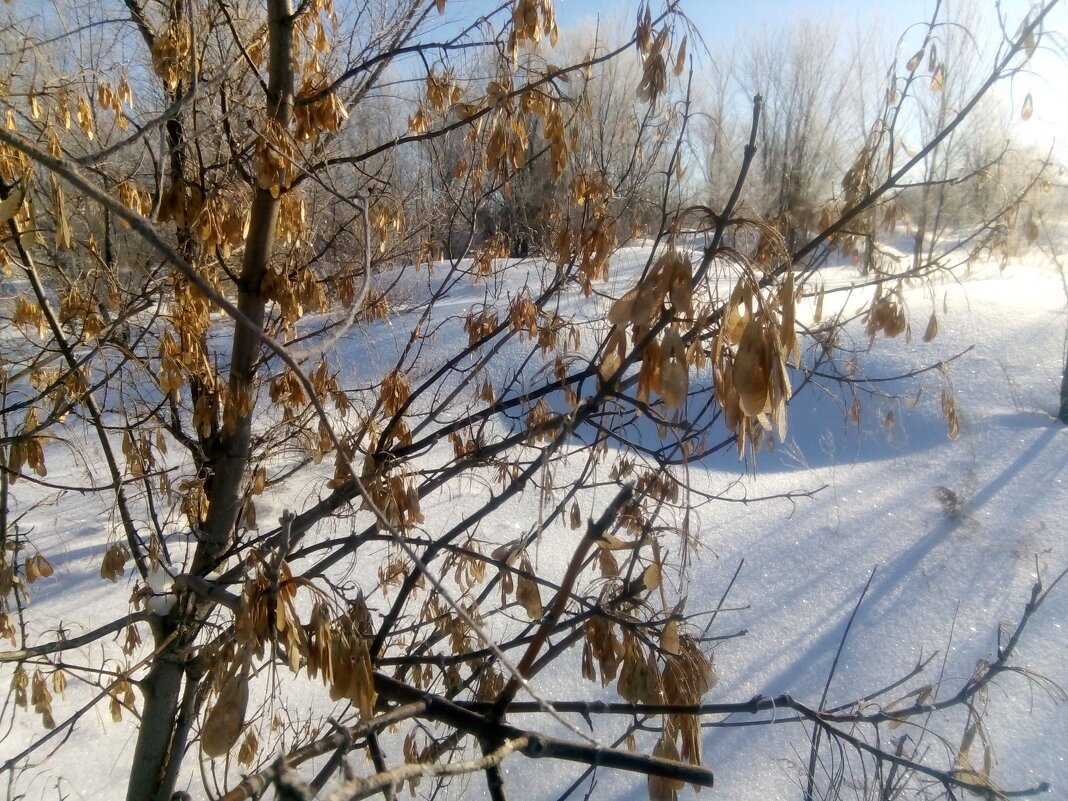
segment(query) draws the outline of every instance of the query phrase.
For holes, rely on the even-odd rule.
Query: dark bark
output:
[[[1058,418],[1062,423],[1068,425],[1068,357],[1066,357],[1066,362],[1064,370],[1062,374],[1062,380],[1060,394],[1060,408]]]
[[[144,704],[130,775],[126,801],[170,801],[177,772],[170,762],[181,759],[186,743],[176,741],[176,717],[185,671],[185,667],[175,653],[176,649],[173,641],[152,663],[149,673],[140,683]],[[170,787],[164,780],[171,776]]]
[[[200,673],[183,657],[194,645],[200,624],[210,610],[210,605],[189,596],[179,601],[179,609],[153,627],[160,653],[140,685],[144,696],[144,708],[128,786],[127,801],[169,801],[174,790],[195,713]],[[275,248],[279,201],[268,189],[256,188],[239,285],[238,307],[245,320],[235,323],[229,383],[231,404],[241,402],[243,390],[250,398],[259,357],[263,328],[265,301],[261,288]],[[244,414],[236,414],[231,429],[204,441],[206,462],[214,469],[209,488],[209,511],[202,529],[191,572],[199,577],[215,567],[228,547],[241,505],[241,490],[251,451],[251,408]],[[278,126],[288,129],[292,117],[294,20],[291,0],[270,0],[268,4],[270,48],[269,113]],[[168,132],[181,138],[180,121],[173,120]],[[172,168],[181,174],[181,160],[172,162]]]
[[[242,403],[244,396],[251,404],[252,383],[259,359],[266,301],[262,292],[263,280],[269,268],[277,237],[276,229],[280,203],[279,192],[257,187],[253,202],[239,285],[238,307],[247,321],[235,326],[230,369],[228,405]],[[250,457],[252,413],[250,408],[247,413],[233,415],[232,428],[221,433],[215,453],[208,456],[213,472],[209,500],[209,511],[192,573],[200,574],[213,568],[228,546],[241,506],[241,488]],[[271,0],[269,4],[270,72],[267,97],[269,115],[281,129],[288,130],[292,119],[294,82],[292,58],[294,43],[294,20],[291,2],[287,0]]]

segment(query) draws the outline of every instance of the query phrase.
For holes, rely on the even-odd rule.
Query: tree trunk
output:
[[[201,621],[210,615],[210,605],[187,594],[181,592],[173,614],[152,628],[157,649],[163,647],[140,685],[145,700],[127,794],[127,801],[170,801],[180,772],[195,707],[195,697],[201,677],[199,668],[190,663]],[[257,186],[252,208],[239,286],[238,306],[253,327],[235,323],[231,353],[228,404],[242,404],[242,395],[252,402],[253,382],[259,360],[265,305],[262,287],[276,244],[280,192]],[[237,521],[243,484],[250,457],[252,407],[240,412],[230,411],[230,428],[207,440],[206,461],[213,473],[210,484],[208,513],[198,537],[198,546],[189,572],[200,576],[215,568],[224,555]],[[268,112],[281,129],[288,130],[292,119],[293,88],[294,18],[291,0],[268,0],[269,50]],[[166,644],[167,635],[177,630],[178,636]]]
[[[172,760],[181,760],[185,749],[184,736],[181,742],[176,741],[176,721],[185,668],[174,643],[170,643],[154,660],[148,674],[139,684],[144,700],[139,730],[129,777],[127,801],[170,801],[178,771],[171,766]]]
[[[238,411],[223,412],[228,423],[217,441],[216,452],[208,457],[212,472],[208,511],[192,571],[199,574],[214,568],[218,559],[225,553],[237,522],[241,505],[241,490],[251,454],[250,450],[254,376],[258,365],[266,301],[262,289],[276,244],[280,196],[287,186],[255,189],[239,282],[238,308],[253,325],[236,324],[233,340],[227,406],[236,406]],[[279,129],[287,132],[292,121],[294,84],[293,58],[294,48],[294,21],[291,0],[269,0],[269,77],[267,89],[268,113]]]
[[[1060,394],[1060,409],[1058,419],[1063,423],[1068,425],[1068,357],[1066,357],[1066,362],[1064,370],[1062,374],[1062,380]]]

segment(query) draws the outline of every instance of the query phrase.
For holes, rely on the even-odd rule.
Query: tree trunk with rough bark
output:
[[[228,403],[240,406],[223,415],[231,426],[206,442],[205,462],[212,468],[208,512],[198,534],[198,544],[190,570],[190,574],[201,577],[217,567],[229,547],[241,505],[241,492],[250,458],[252,407],[251,389],[258,364],[266,301],[262,289],[277,241],[277,224],[281,191],[257,186],[255,190],[239,283],[238,306],[251,325],[234,322]],[[177,606],[153,626],[155,643],[160,652],[140,687],[145,700],[127,793],[127,801],[170,801],[177,781],[188,738],[190,715],[194,713],[201,671],[187,657],[203,621],[208,617],[212,604],[186,590],[179,593]],[[294,35],[293,10],[291,0],[268,0],[269,70],[267,89],[268,116],[280,131],[289,132],[293,114],[294,74],[293,67]]]

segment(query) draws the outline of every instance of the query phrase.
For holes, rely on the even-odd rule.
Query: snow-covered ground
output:
[[[939,698],[952,694],[997,647],[1000,628],[1019,619],[1038,573],[1048,582],[1068,565],[1064,520],[1068,518],[1068,430],[1055,420],[1068,304],[1058,274],[1036,261],[1018,260],[1003,271],[977,266],[960,280],[908,289],[914,340],[877,338],[872,349],[858,355],[858,374],[872,380],[924,367],[969,351],[946,366],[898,383],[860,381],[860,426],[849,419],[853,396],[841,387],[809,388],[792,403],[786,442],[757,455],[755,475],[729,451],[688,466],[692,486],[733,499],[702,506],[696,513],[699,543],[686,587],[691,608],[712,609],[742,564],[714,631],[727,636],[714,649],[719,683],[705,701],[728,702],[784,693],[817,706],[848,621],[869,580],[828,692],[829,707],[881,690],[937,651],[927,670],[899,692],[940,681]],[[41,504],[19,521],[55,564],[55,574],[34,584],[28,610],[33,644],[62,624],[72,636],[106,622],[126,608],[126,598],[97,577],[104,546],[114,533],[107,493],[67,495],[59,504]],[[1068,714],[1021,673],[1004,673],[990,687],[985,723],[997,760],[992,776],[1001,787],[1015,788],[1050,782],[1053,797],[1068,797]],[[51,746],[38,751],[8,790],[12,797],[121,798],[135,731],[129,711],[115,724],[105,703],[81,718],[65,745],[48,758]],[[810,731],[794,722],[704,729],[705,764],[716,773],[716,788],[701,796],[747,801],[800,798]],[[1059,587],[1028,627],[1013,664],[1068,686],[1068,591]],[[343,364],[387,368],[410,333],[403,313],[340,342]],[[506,762],[506,777],[521,780],[521,799],[555,799],[581,769],[526,761],[516,755]],[[43,733],[37,715],[13,711],[10,694],[0,712],[0,751],[7,760]],[[645,781],[603,770],[597,773],[594,799],[646,798]],[[474,492],[424,502],[424,514],[444,524],[463,515],[485,496]],[[549,699],[582,699],[592,691],[575,673],[539,676],[538,688]],[[48,449],[49,480],[59,483],[94,455],[54,442]],[[260,508],[260,519],[270,519],[322,484],[303,479]],[[609,294],[620,295],[648,252],[636,247],[619,256]],[[570,554],[549,535],[538,547],[539,569],[556,570]],[[951,384],[960,416],[960,436],[949,440],[940,395]],[[73,713],[93,694],[73,681],[66,700],[55,701],[57,721]],[[458,323],[443,327],[428,348],[446,354],[463,334]],[[457,313],[483,298],[483,288],[462,287],[445,312]],[[948,744],[927,743],[934,750],[958,746],[965,718],[942,730]],[[932,309],[938,309],[942,331],[930,344],[920,341]],[[453,784],[451,796],[484,792],[481,776]],[[831,287],[856,278],[848,268],[832,268],[822,276]],[[604,308],[577,300],[570,311],[596,318]],[[860,322],[849,329],[860,349],[868,343]],[[526,497],[516,508],[537,515],[536,501]],[[500,542],[522,533],[501,522]],[[0,681],[6,688],[13,666],[0,664]],[[99,646],[72,660],[85,664],[101,651]],[[133,663],[114,651],[112,669]],[[191,775],[189,790],[200,798],[199,778]],[[845,308],[858,309],[865,298],[855,294]],[[587,781],[571,797],[581,799],[590,788]],[[421,277],[406,292],[418,299]],[[609,729],[597,729],[595,735],[611,742]],[[894,735],[920,736],[905,726]]]
[[[949,308],[940,336],[930,344],[878,341],[862,361],[868,377],[887,375],[976,347],[948,368],[962,419],[959,439],[948,440],[940,406],[941,375],[924,375],[924,392],[914,410],[901,401],[873,403],[859,438],[846,432],[845,411],[828,397],[813,412],[810,393],[790,420],[799,450],[780,449],[777,457],[759,456],[757,476],[746,483],[754,496],[824,485],[828,489],[792,508],[770,505],[730,510],[705,523],[706,539],[717,558],[709,559],[711,591],[741,559],[746,560],[733,601],[750,607],[735,618],[750,634],[724,643],[717,651],[718,696],[737,700],[785,692],[816,705],[847,622],[873,570],[874,578],[851,630],[828,695],[829,707],[861,697],[903,676],[920,660],[947,648],[942,696],[971,676],[977,661],[995,656],[1000,625],[1014,623],[1022,612],[1039,569],[1047,583],[1068,565],[1063,523],[1068,505],[1068,430],[1054,420],[1062,365],[1065,304],[1058,277],[1020,263],[1003,272],[979,272],[962,283],[938,288],[938,306],[945,291]],[[1068,715],[1018,675],[1005,675],[990,694],[989,727],[997,758],[996,780],[1005,787],[1030,787],[1048,779],[1055,798],[1068,791]],[[718,791],[724,798],[797,798],[800,767],[808,757],[795,726],[712,730],[706,738],[706,762],[718,771]],[[1062,587],[1031,623],[1019,652],[1018,665],[1068,685],[1068,587]],[[913,329],[922,332],[931,304],[913,296]],[[945,488],[963,502],[959,516],[947,515],[937,496]],[[938,680],[941,656],[913,687]],[[881,424],[890,409],[896,414],[892,430]],[[725,465],[708,471],[713,482]]]

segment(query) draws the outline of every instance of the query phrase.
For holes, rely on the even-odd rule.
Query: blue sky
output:
[[[807,15],[822,15],[843,18],[892,14],[907,22],[918,18],[927,3],[922,0],[899,0],[891,4],[870,2],[837,2],[829,0],[754,0],[748,3],[730,2],[725,0],[695,0],[683,3],[684,12],[695,22],[709,41],[725,37],[747,27],[757,27],[766,22],[771,23]],[[560,0],[557,10],[561,22],[599,14],[610,16],[622,15],[633,18],[639,4],[634,0]]]
[[[683,0],[682,8],[709,42],[728,38],[738,31],[810,16],[838,19],[845,25],[868,20],[880,20],[900,29],[912,23],[927,20],[934,7],[934,0],[894,0],[890,2],[827,0],[751,0],[747,4],[732,0]],[[607,18],[618,17],[633,19],[639,4],[636,0],[557,0],[557,12],[560,22],[567,24],[579,19],[600,14]],[[1009,19],[1017,21],[1023,18],[1032,3],[1028,0],[1001,0],[1000,6]],[[975,5],[993,12],[994,0],[976,0]],[[1063,24],[1066,16],[1063,9],[1053,12]],[[967,4],[944,0],[943,8]]]
[[[827,0],[683,0],[683,10],[695,25],[710,48],[730,43],[736,36],[764,28],[773,29],[794,20],[817,18],[837,20],[844,29],[851,30],[876,25],[887,38],[886,47],[893,47],[899,35],[910,25],[927,20],[935,8],[935,0],[895,0],[891,2]],[[1068,106],[1064,93],[1068,83],[1068,59],[1061,44],[1061,55],[1040,51],[1031,62],[1035,74],[1017,79],[1011,88],[1013,104],[1018,106],[1029,91],[1034,97],[1034,115],[1029,123],[1021,124],[1021,135],[1043,146],[1055,140],[1060,152],[1068,153]],[[632,25],[639,5],[638,0],[556,0],[557,18],[562,28],[596,17],[609,24]],[[1031,0],[955,0],[943,0],[943,9],[974,5],[989,25],[993,25],[997,6],[1008,21],[1009,33],[1013,32],[1032,6]],[[1068,32],[1068,3],[1062,1],[1047,18],[1047,30],[1061,38]]]

